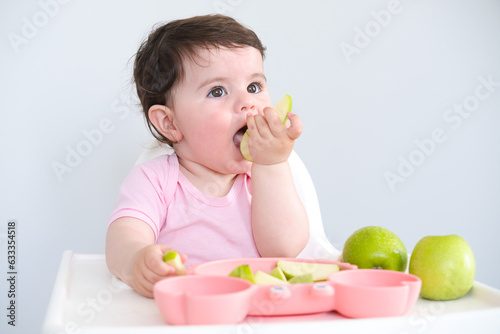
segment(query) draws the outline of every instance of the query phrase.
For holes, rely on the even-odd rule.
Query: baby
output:
[[[310,240],[307,215],[295,188],[287,160],[302,129],[302,123],[297,115],[289,113],[289,125],[283,125],[273,108],[263,69],[264,47],[255,33],[229,17],[221,15],[207,15],[169,22],[153,31],[140,47],[136,55],[134,67],[134,79],[149,129],[160,142],[170,145],[175,153],[165,155],[136,166],[125,180],[121,188],[116,207],[111,216],[106,239],[106,258],[109,271],[146,297],[152,297],[153,285],[159,280],[175,274],[174,268],[163,262],[162,257],[167,250],[178,250],[186,265],[226,258],[257,257],[296,257]],[[244,159],[238,148],[243,134],[248,129],[250,136],[249,149],[253,159],[253,164]]]

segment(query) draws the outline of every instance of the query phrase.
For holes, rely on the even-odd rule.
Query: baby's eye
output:
[[[220,97],[226,95],[224,88],[220,87],[215,87],[209,92],[208,97]]]
[[[261,85],[258,83],[251,83],[247,88],[247,92],[252,93],[257,93],[261,91]]]

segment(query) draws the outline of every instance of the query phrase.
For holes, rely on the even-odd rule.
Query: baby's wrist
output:
[[[252,175],[254,175],[259,172],[264,172],[272,174],[276,174],[278,175],[282,173],[284,168],[288,169],[289,168],[288,161],[286,160],[284,161],[278,162],[270,164],[253,163],[252,166]]]

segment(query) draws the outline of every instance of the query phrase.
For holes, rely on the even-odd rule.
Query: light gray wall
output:
[[[391,1],[263,1],[235,0],[187,1],[37,1],[1,1],[0,6],[0,103],[2,108],[0,139],[0,218],[2,238],[1,269],[6,272],[6,223],[13,218],[18,224],[18,325],[14,332],[35,333],[41,326],[63,250],[70,249],[78,253],[103,253],[107,217],[113,206],[118,187],[149,139],[130,87],[130,60],[142,39],[156,22],[223,10],[255,30],[269,50],[265,65],[273,101],[288,92],[294,99],[294,110],[304,122],[304,132],[295,148],[308,167],[317,188],[327,236],[338,249],[355,229],[368,225],[381,225],[397,233],[411,252],[417,241],[425,235],[461,234],[471,245],[477,260],[477,280],[500,289],[500,268],[498,264],[500,225],[500,2],[491,0],[471,1]],[[6,304],[6,281],[1,280],[0,304]],[[79,159],[69,153],[75,150],[87,154]],[[4,316],[0,328],[7,328]],[[387,182],[387,174],[395,183]]]

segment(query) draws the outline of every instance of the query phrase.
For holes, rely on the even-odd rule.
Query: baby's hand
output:
[[[250,137],[249,144],[249,148],[254,164],[270,165],[280,163],[286,161],[291,153],[294,145],[294,141],[302,134],[302,124],[300,118],[296,115],[290,112],[287,116],[290,121],[290,126],[284,125],[279,118],[275,110],[269,106],[264,109],[264,115],[259,114],[254,116],[250,115],[247,116],[247,125]]]
[[[168,251],[173,250],[165,245],[154,244],[146,247],[140,250],[135,258],[133,266],[132,283],[132,287],[140,294],[153,299],[153,287],[156,282],[166,277],[175,275],[175,268],[169,265],[163,261],[163,255]],[[181,254],[182,263],[186,261],[186,256]]]

